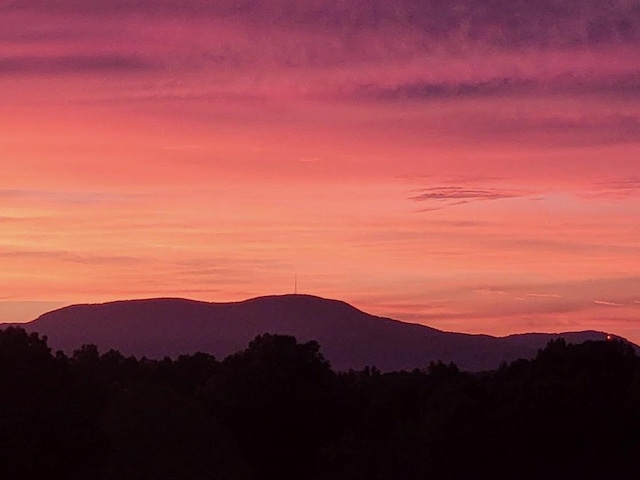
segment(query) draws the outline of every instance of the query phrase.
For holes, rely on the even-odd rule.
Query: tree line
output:
[[[394,480],[491,478],[498,479],[610,478],[635,473],[640,452],[640,360],[630,345],[617,341],[566,344],[562,339],[552,341],[531,360],[518,360],[490,372],[476,373],[461,372],[454,364],[432,363],[420,370],[382,373],[372,366],[359,371],[334,372],[315,342],[298,343],[294,337],[267,334],[256,337],[246,349],[221,360],[204,353],[154,360],[126,357],[114,349],[101,354],[94,345],[85,345],[70,356],[49,349],[46,338],[14,327],[0,331],[0,477],[14,480],[34,478],[175,480],[226,479]]]

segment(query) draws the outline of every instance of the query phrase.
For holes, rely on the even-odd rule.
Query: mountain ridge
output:
[[[50,347],[70,352],[84,344],[93,343],[103,350],[114,348],[127,355],[152,358],[172,357],[202,351],[221,358],[244,348],[258,333],[293,334],[300,341],[317,340],[320,344],[324,355],[337,370],[359,369],[367,365],[375,366],[384,371],[424,367],[431,361],[439,360],[456,363],[461,369],[475,371],[496,368],[500,363],[518,358],[530,358],[551,339],[562,337],[573,343],[606,338],[607,333],[595,331],[552,333],[522,333],[499,337],[483,334],[472,334],[442,331],[428,326],[369,314],[341,300],[327,299],[311,295],[289,294],[263,296],[235,302],[209,302],[172,297],[125,300],[103,303],[69,305],[44,314],[32,321],[24,324],[7,324],[21,327],[48,336]]]

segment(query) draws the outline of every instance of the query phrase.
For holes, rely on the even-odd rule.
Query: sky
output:
[[[535,0],[217,0],[0,0],[0,321],[24,322],[61,305],[150,297],[180,297],[223,302],[270,294],[293,293],[296,275],[299,292],[344,300],[370,313],[428,325],[445,330],[502,335],[519,332],[593,329],[616,333],[640,344],[640,2],[636,0]]]

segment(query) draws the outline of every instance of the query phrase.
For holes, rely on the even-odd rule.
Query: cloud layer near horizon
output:
[[[562,1],[272,0],[221,1],[15,0],[0,3],[0,167],[0,285],[10,301],[94,301],[126,297],[176,295],[223,301],[288,289],[297,271],[307,292],[347,299],[372,312],[421,321],[437,327],[489,333],[587,328],[611,329],[640,343],[639,298],[634,298],[640,269],[640,3],[633,1]]]

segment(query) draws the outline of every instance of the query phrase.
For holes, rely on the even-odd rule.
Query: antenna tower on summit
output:
[[[294,278],[294,294],[297,294],[297,289],[298,291],[297,284],[297,273]]]

